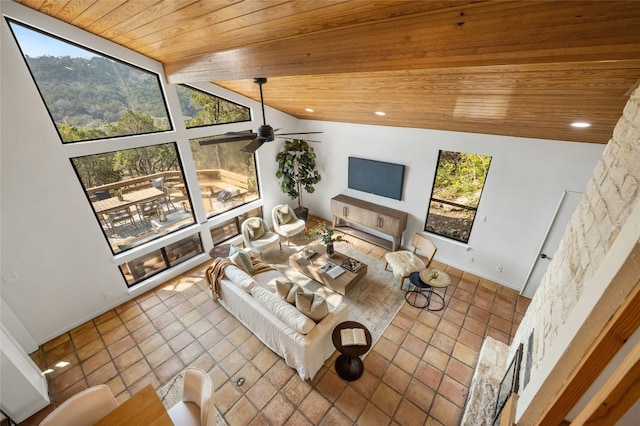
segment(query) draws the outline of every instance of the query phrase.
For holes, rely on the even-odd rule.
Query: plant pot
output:
[[[297,218],[304,220],[306,223],[306,221],[308,217],[308,208],[304,207],[297,207],[295,208],[294,209],[294,213],[296,214]]]
[[[327,257],[332,258],[334,255],[335,254],[334,245],[335,244],[331,243],[326,245],[326,251]]]

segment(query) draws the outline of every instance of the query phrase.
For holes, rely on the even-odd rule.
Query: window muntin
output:
[[[442,236],[465,243],[468,242],[491,161],[492,156],[446,151],[440,151],[431,197],[424,230]]]
[[[167,144],[148,146],[73,158],[71,162],[114,254],[128,250],[195,223],[193,211],[189,198],[178,189],[184,185],[184,177],[175,142]]]
[[[208,137],[190,140],[190,144],[198,178],[198,182],[204,201],[205,209],[208,216],[214,216],[258,199],[260,197],[254,155],[240,150],[248,143],[243,141],[220,143],[205,145],[200,145],[201,142],[216,139]]]
[[[120,270],[124,277],[129,287],[138,283],[154,275],[189,259],[203,252],[203,246],[199,234],[197,233],[190,236],[141,256],[125,263],[119,266]]]
[[[161,88],[158,75],[112,58],[10,20],[10,26],[33,78],[59,134],[63,143],[83,141],[166,131],[172,129],[166,104]]]
[[[190,128],[229,123],[251,121],[251,116],[249,108],[197,89],[183,85],[177,85],[176,87],[186,127]]]

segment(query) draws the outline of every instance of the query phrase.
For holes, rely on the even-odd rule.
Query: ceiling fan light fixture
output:
[[[586,128],[591,127],[591,124],[587,122],[575,122],[571,123],[571,126],[575,128]]]

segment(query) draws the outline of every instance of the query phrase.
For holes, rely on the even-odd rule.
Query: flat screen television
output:
[[[348,188],[399,200],[402,199],[403,186],[405,166],[400,164],[391,163],[354,157],[349,157],[348,170]]]

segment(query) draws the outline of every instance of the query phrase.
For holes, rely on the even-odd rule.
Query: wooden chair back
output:
[[[424,262],[427,267],[428,267],[436,252],[437,248],[432,241],[420,233],[416,233],[413,238],[411,244],[414,248],[414,253],[420,250],[422,257],[426,259]]]

